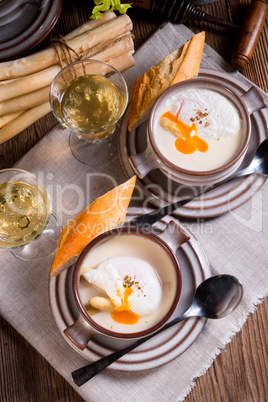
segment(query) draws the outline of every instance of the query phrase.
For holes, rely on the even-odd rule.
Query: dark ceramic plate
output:
[[[58,20],[62,10],[63,0],[0,0],[0,60],[8,60],[16,58],[27,52],[40,43],[48,36]]]

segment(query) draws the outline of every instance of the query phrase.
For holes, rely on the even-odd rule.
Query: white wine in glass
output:
[[[108,136],[107,128],[112,132],[115,128],[114,123],[122,113],[122,105],[124,105],[120,91],[117,88],[109,79],[92,74],[90,75],[79,77],[72,81],[65,90],[60,106],[61,110],[61,115],[66,124],[73,129],[83,131],[83,136],[86,140],[88,135],[94,141],[100,139],[104,136]]]
[[[72,152],[76,159],[85,164],[102,166],[104,164],[109,163],[118,156],[117,143],[117,139],[114,135],[118,122],[124,113],[128,102],[128,89],[125,81],[120,72],[110,65],[104,62],[92,59],[74,62],[62,69],[54,79],[50,89],[50,93],[49,98],[52,111],[60,123],[71,130],[69,137],[69,144]]]
[[[14,254],[18,257],[24,260],[41,260],[54,253],[60,233],[60,226],[55,216],[50,214],[50,203],[48,195],[44,185],[37,177],[32,174],[20,169],[5,169],[0,171],[0,247],[5,248],[11,248]],[[30,246],[34,240],[34,244]],[[50,226],[48,231],[48,225]]]

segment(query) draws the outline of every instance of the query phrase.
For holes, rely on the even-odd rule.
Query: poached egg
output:
[[[134,324],[138,322],[140,316],[145,316],[154,313],[158,308],[161,302],[162,294],[162,288],[160,280],[156,271],[149,263],[142,259],[134,257],[118,256],[107,259],[94,268],[87,271],[83,275],[86,280],[95,287],[106,294],[110,299],[114,305],[115,311],[111,313],[112,320],[122,324]]]
[[[234,136],[240,132],[242,124],[239,112],[235,105],[228,99],[215,91],[204,89],[188,89],[173,96],[166,102],[160,117],[160,124],[166,130],[168,130],[178,137],[175,142],[175,146],[178,151],[184,154],[190,154],[196,151],[207,152],[208,148],[207,139],[212,138],[218,140],[230,136]]]

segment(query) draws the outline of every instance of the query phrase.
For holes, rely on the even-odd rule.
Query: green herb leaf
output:
[[[126,14],[127,10],[132,7],[131,4],[121,4],[121,0],[94,0],[95,6],[92,11],[91,19],[101,19],[103,15],[103,12],[108,11],[108,10],[112,12],[117,11],[121,14]]]

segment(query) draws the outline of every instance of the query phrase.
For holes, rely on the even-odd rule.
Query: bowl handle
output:
[[[267,106],[261,94],[255,86],[252,86],[250,89],[241,96],[242,98],[245,102],[247,106],[249,113],[251,114],[256,111],[266,107]]]
[[[139,154],[129,156],[129,159],[133,169],[136,173],[139,178],[142,179],[151,171],[155,169],[159,168],[159,164],[156,158],[151,149],[147,146],[146,150],[143,152]]]
[[[71,340],[73,344],[81,350],[85,349],[86,346],[88,342],[95,333],[96,335],[96,331],[88,324],[84,318],[80,315],[79,317],[72,325],[68,327],[63,331],[66,336]]]
[[[186,233],[178,224],[173,221],[170,221],[165,229],[162,233],[158,234],[158,238],[159,237],[166,242],[173,251],[176,252],[179,247],[190,239],[190,238]]]

